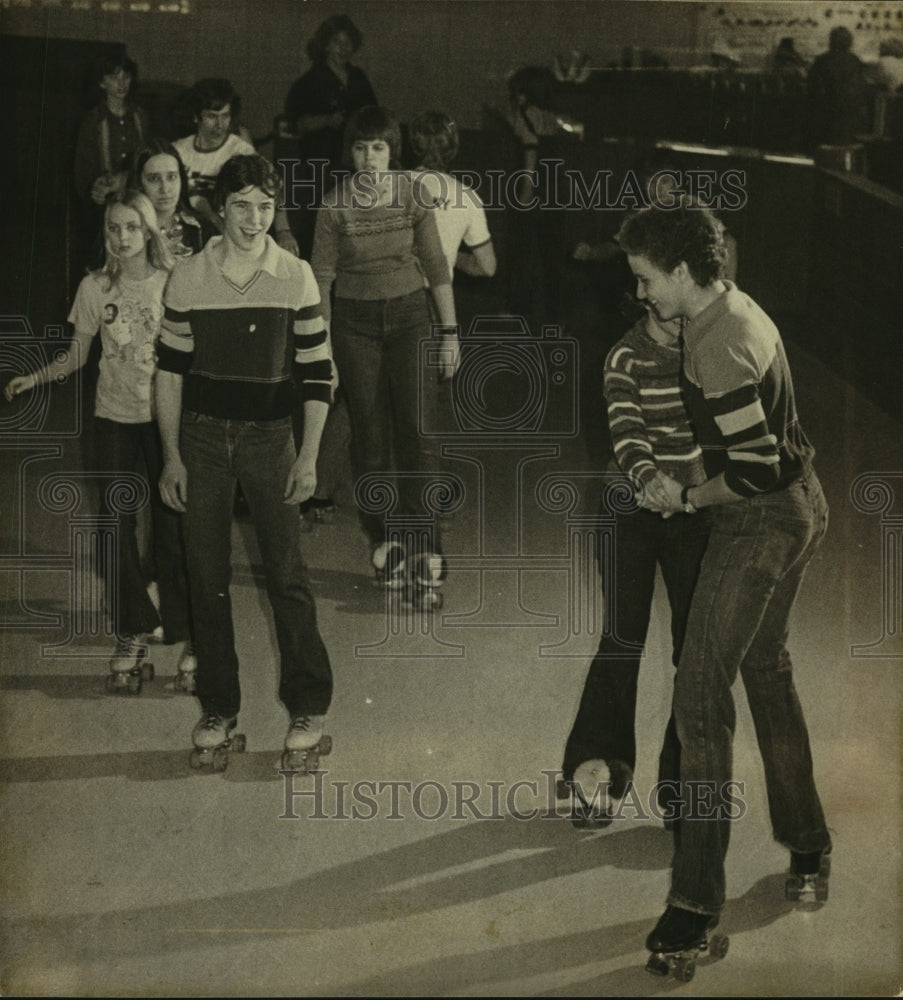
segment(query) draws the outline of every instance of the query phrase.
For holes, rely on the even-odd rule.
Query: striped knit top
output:
[[[164,314],[157,349],[159,369],[183,375],[183,408],[223,419],[268,421],[290,416],[298,400],[331,401],[332,362],[316,284],[308,263],[280,249],[268,235],[259,270],[240,288],[222,270],[222,237],[212,237],[202,252],[181,262],[174,270],[164,293]]]
[[[761,308],[730,281],[723,282],[728,288],[684,328],[687,403],[702,449],[708,478],[724,473],[726,484],[740,496],[752,496],[788,486],[810,466],[815,451],[799,423],[791,375],[778,329]]]
[[[610,432],[617,466],[639,484],[649,483],[658,471],[666,473],[685,486],[696,485],[705,480],[701,451],[695,440],[681,390],[681,352],[679,347],[659,344],[645,331],[648,318],[644,317],[616,343],[605,360],[604,393],[607,403]]]

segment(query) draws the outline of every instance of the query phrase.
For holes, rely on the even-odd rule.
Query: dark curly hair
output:
[[[337,14],[328,18],[321,23],[307,44],[307,53],[311,61],[315,63],[322,62],[326,57],[327,46],[334,36],[344,32],[350,39],[354,53],[359,50],[363,42],[363,35],[348,16],[343,14]]]
[[[727,258],[723,226],[711,211],[684,198],[677,207],[668,209],[653,207],[640,210],[626,219],[618,232],[617,241],[627,255],[646,257],[654,266],[668,273],[685,261],[694,282],[704,287],[722,276]]]
[[[280,177],[274,166],[265,158],[257,154],[235,155],[227,160],[218,174],[213,195],[213,207],[216,212],[224,208],[228,195],[242,191],[250,187],[257,187],[271,197],[276,198],[281,194],[282,186]]]
[[[147,140],[134,153],[128,175],[127,186],[136,190],[143,191],[142,177],[143,171],[148,161],[156,155],[166,155],[174,158],[177,163],[181,184],[177,210],[183,214],[194,215],[188,200],[189,183],[186,169],[177,151],[169,141],[163,138],[155,137]]]
[[[196,82],[188,93],[188,105],[193,115],[199,117],[204,110],[220,110],[229,104],[232,119],[237,120],[240,114],[241,106],[241,99],[228,79],[220,78],[206,78]]]

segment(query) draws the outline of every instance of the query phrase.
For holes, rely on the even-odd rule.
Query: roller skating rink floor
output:
[[[735,777],[743,783],[744,815],[735,822],[727,862],[728,900],[719,930],[730,937],[730,953],[720,962],[700,960],[690,985],[647,974],[644,940],[664,908],[670,857],[669,834],[645,810],[670,700],[667,604],[660,586],[639,690],[637,805],[604,831],[583,831],[554,814],[554,777],[598,634],[598,600],[581,587],[571,540],[580,537],[579,510],[547,492],[556,476],[593,488],[586,442],[526,439],[504,448],[457,444],[445,465],[465,483],[465,503],[443,527],[450,567],[442,608],[431,616],[388,605],[372,581],[368,548],[352,513],[350,482],[341,484],[339,516],[303,535],[322,627],[335,672],[335,695],[326,730],[334,744],[319,776],[276,773],[288,719],[276,696],[276,646],[251,524],[234,522],[232,592],[244,701],[238,724],[248,743],[222,773],[197,773],[189,767],[190,735],[200,711],[195,698],[169,690],[181,647],[153,646],[155,677],[138,696],[109,696],[103,688],[112,642],[74,629],[92,596],[72,584],[73,512],[40,492],[45,476],[66,472],[78,482],[81,458],[78,438],[0,448],[2,495],[0,682],[0,886],[0,992],[6,995],[165,996],[653,996],[893,996],[903,989],[901,730],[903,687],[900,581],[903,438],[901,427],[813,358],[789,344],[802,419],[818,450],[817,464],[832,510],[828,538],[810,568],[791,626],[790,647],[834,847],[829,901],[805,906],[784,899],[788,855],[770,837],[762,770],[741,684],[736,687]],[[858,476],[880,472],[896,492],[888,509],[881,490],[850,495]]]

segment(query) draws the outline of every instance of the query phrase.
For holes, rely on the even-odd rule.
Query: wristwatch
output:
[[[681,492],[680,498],[683,512],[689,514],[696,513],[698,509],[692,502],[689,497],[689,492],[690,486],[684,486]]]

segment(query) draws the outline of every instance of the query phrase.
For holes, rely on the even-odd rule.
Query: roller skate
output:
[[[690,982],[695,974],[697,956],[707,953],[718,959],[726,956],[729,946],[729,938],[719,933],[709,938],[708,931],[718,925],[718,918],[707,914],[701,914],[669,905],[654,929],[647,938],[646,947],[650,955],[645,967],[648,972],[658,976],[672,976],[679,981]]]
[[[197,662],[193,643],[189,640],[185,645],[177,664],[177,673],[170,686],[175,691],[194,695],[196,688],[196,678]]]
[[[279,769],[310,773],[319,769],[319,757],[328,755],[332,748],[332,736],[324,735],[325,715],[302,715],[293,718],[286,736]]]
[[[830,853],[821,851],[805,853],[791,851],[790,873],[785,881],[785,897],[792,902],[810,903],[827,901],[828,897],[828,879],[830,872]]]
[[[321,498],[313,496],[300,504],[300,511],[303,518],[311,524],[329,524],[334,521],[337,510],[337,506],[332,498]]]
[[[622,799],[633,777],[632,769],[625,762],[615,759],[609,764],[603,759],[591,759],[578,766],[571,781],[559,783],[561,797],[571,797],[571,822],[577,829],[601,829],[610,825],[613,819],[612,802]]]
[[[117,642],[114,654],[109,663],[110,673],[106,676],[105,687],[106,693],[117,694],[140,695],[144,681],[152,681],[154,677],[154,665],[147,660],[148,649],[146,643],[142,641],[142,636],[138,634],[125,634]]]
[[[192,736],[194,747],[189,759],[190,766],[194,769],[210,768],[214,772],[224,772],[228,764],[230,752],[243,753],[246,748],[246,740],[244,734],[231,735],[237,724],[236,717],[227,718],[213,713],[205,713],[193,729]]]
[[[441,609],[443,602],[443,595],[439,590],[447,575],[447,565],[443,556],[436,553],[424,553],[414,558],[408,589],[411,604],[416,608],[429,611]]]
[[[379,543],[374,549],[371,558],[374,569],[376,584],[390,590],[403,591],[406,584],[407,565],[405,551],[402,545],[396,541]]]

